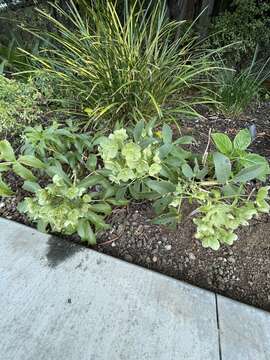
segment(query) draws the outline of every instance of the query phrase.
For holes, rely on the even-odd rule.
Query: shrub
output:
[[[246,68],[239,71],[234,71],[225,67],[224,64],[220,68],[216,77],[217,108],[226,116],[237,118],[244,112],[254,99],[259,99],[259,96],[262,91],[264,81],[270,76],[269,63],[270,58],[262,65],[256,62],[256,51],[252,63]]]
[[[196,215],[193,220],[197,227],[195,237],[201,240],[203,246],[217,250],[221,244],[231,245],[237,238],[235,231],[240,225],[248,225],[248,220],[262,212],[269,213],[270,207],[267,202],[269,187],[256,186],[251,190],[250,181],[265,181],[270,172],[269,164],[262,156],[246,151],[251,142],[251,135],[247,129],[241,130],[232,141],[227,135],[220,133],[211,134],[216,150],[208,154],[208,150],[199,155],[185,150],[182,145],[191,143],[194,139],[188,136],[180,137],[174,141],[172,130],[168,125],[164,125],[161,131],[154,131],[150,122],[145,127],[143,122],[139,122],[133,130],[118,129],[107,137],[92,139],[88,137],[77,139],[73,128],[53,128],[55,136],[49,139],[47,129],[43,131],[45,138],[36,145],[30,153],[16,158],[10,144],[5,140],[0,142],[0,172],[11,170],[24,179],[23,189],[33,193],[33,197],[26,197],[19,206],[19,210],[26,213],[29,218],[38,224],[38,229],[55,231],[70,235],[76,233],[85,241],[95,245],[95,233],[108,227],[105,221],[106,216],[112,212],[112,206],[126,205],[130,199],[147,199],[153,201],[153,207],[157,215],[153,222],[175,228],[181,220],[181,210],[183,202],[189,201],[194,209],[189,216]],[[0,196],[12,196],[10,187],[0,178]],[[28,148],[32,138],[27,130]],[[100,157],[93,153],[97,144]],[[37,173],[42,179],[42,185],[38,182]],[[105,164],[103,168],[101,158]]]
[[[8,79],[1,75],[0,76],[0,132],[9,131],[9,133],[16,131],[20,131],[26,124],[30,124],[35,122],[38,118],[41,113],[40,103],[41,99],[41,95],[34,86],[29,83],[24,83],[13,80]]]
[[[269,57],[270,40],[269,19],[270,4],[266,1],[246,0],[234,0],[231,5],[233,11],[225,11],[225,13],[216,17],[211,28],[212,35],[211,36],[210,46],[214,48],[222,47],[237,42],[236,46],[232,46],[225,49],[226,56],[232,65],[244,63],[246,65],[246,59],[251,58],[257,45],[259,45],[261,57]]]
[[[131,7],[125,2],[124,10],[125,18],[122,22],[117,12],[113,1],[99,2],[99,6],[85,5],[84,15],[80,14],[71,0],[67,12],[54,4],[55,11],[62,15],[62,21],[57,20],[50,15],[40,11],[41,15],[51,22],[57,28],[57,32],[38,35],[51,40],[51,46],[47,47],[43,57],[39,57],[39,66],[54,74],[62,82],[62,86],[65,91],[70,91],[72,95],[67,100],[66,105],[74,109],[81,105],[81,111],[88,114],[89,118],[86,122],[86,126],[100,126],[100,119],[105,119],[109,125],[119,121],[126,123],[143,118],[148,120],[154,116],[168,118],[180,113],[195,114],[193,106],[197,103],[209,102],[209,97],[195,96],[194,90],[203,88],[202,76],[211,70],[212,65],[208,56],[202,54],[194,44],[194,39],[186,42],[188,34],[184,33],[177,41],[172,41],[179,23],[169,22],[166,12],[166,6],[158,2],[146,16],[145,11],[141,8]],[[193,94],[187,94],[192,88]],[[67,20],[72,25],[66,26]]]

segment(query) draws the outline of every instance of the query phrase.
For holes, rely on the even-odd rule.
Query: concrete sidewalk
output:
[[[270,360],[270,314],[264,312],[173,279],[50,236],[42,234],[32,229],[4,219],[0,219],[0,357],[4,360],[160,360],[231,360]]]

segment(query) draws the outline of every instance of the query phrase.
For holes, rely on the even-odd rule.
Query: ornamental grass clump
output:
[[[218,72],[216,79],[217,107],[220,112],[226,116],[236,118],[243,114],[243,113],[252,102],[254,100],[258,100],[263,87],[264,81],[268,79],[270,75],[270,71],[269,66],[270,62],[270,58],[262,64],[259,64],[256,60],[257,52],[255,52],[254,58],[249,66],[239,71],[235,71],[227,68],[223,64]]]
[[[205,75],[212,70],[213,65],[209,57],[199,49],[194,38],[189,35],[190,28],[186,31],[179,32],[180,36],[175,41],[175,35],[182,23],[169,21],[166,10],[166,2],[151,2],[151,10],[142,8],[138,1],[132,2],[124,1],[123,16],[118,14],[114,1],[82,2],[85,6],[80,13],[73,0],[68,3],[65,10],[56,4],[52,4],[54,11],[61,15],[56,19],[52,15],[39,10],[40,14],[55,27],[55,32],[37,33],[38,37],[47,41],[47,45],[43,52],[35,57],[39,67],[53,74],[61,83],[66,98],[60,100],[68,110],[87,114],[85,128],[111,125],[120,120],[124,125],[143,119],[147,121],[154,116],[170,120],[178,114],[195,115],[194,105],[211,101],[210,97],[202,94],[202,90],[207,93],[203,80]]]

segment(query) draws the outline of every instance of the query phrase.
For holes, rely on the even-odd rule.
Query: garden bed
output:
[[[249,226],[241,228],[238,232],[239,238],[233,246],[224,246],[218,251],[203,248],[200,241],[194,239],[195,227],[191,218],[183,219],[177,230],[173,231],[162,226],[152,225],[150,220],[153,216],[151,208],[147,202],[132,204],[124,208],[116,208],[109,220],[112,227],[99,238],[96,250],[186,281],[200,287],[209,289],[233,298],[270,311],[270,215],[263,215],[257,220],[252,220]],[[233,135],[240,129],[256,123],[257,131],[257,138],[250,149],[270,159],[270,103],[266,103],[250,112],[237,121],[222,118],[217,115],[205,113],[203,118],[192,120],[182,120],[181,130],[183,134],[193,135],[198,140],[194,150],[204,150],[207,143],[209,130],[226,132]],[[17,197],[2,199],[0,203],[0,216],[31,225],[27,219],[15,209],[18,203],[23,197],[22,183],[14,176],[9,179],[12,186],[17,191]],[[193,210],[187,205],[184,210],[186,216]],[[71,240],[77,241],[77,237],[70,237]]]

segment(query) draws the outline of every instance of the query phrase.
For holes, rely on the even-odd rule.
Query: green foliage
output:
[[[198,207],[194,212],[198,216],[193,220],[197,227],[196,237],[202,241],[203,246],[217,250],[222,243],[231,245],[238,237],[234,232],[240,225],[247,225],[250,219],[261,212],[269,212],[269,204],[265,201],[268,197],[268,187],[261,187],[257,194],[254,190],[248,194],[248,181],[255,180],[265,181],[270,172],[269,164],[264,157],[246,151],[251,142],[251,136],[248,130],[244,129],[237,134],[232,142],[226,134],[216,133],[212,136],[217,151],[204,156],[197,155],[186,151],[180,145],[192,142],[192,138],[182,137],[175,141],[172,140],[172,133],[169,127],[165,125],[161,133],[153,133],[149,126],[147,131],[139,124],[133,132],[133,137],[136,137],[136,143],[130,142],[124,129],[119,130],[110,136],[107,140],[101,139],[100,153],[106,168],[106,162],[109,160],[108,175],[111,180],[120,184],[121,193],[136,199],[149,199],[154,201],[153,207],[157,215],[153,223],[174,226],[182,219],[181,210],[182,203],[187,200]],[[155,156],[158,160],[158,171],[152,175],[146,171],[142,174],[132,170],[137,168],[141,161],[145,161],[143,154],[145,149],[149,149],[149,158],[151,162]],[[130,155],[131,169],[126,158],[128,152],[120,150],[125,148],[125,141],[133,146]],[[122,176],[122,166],[127,169],[128,176]],[[119,134],[123,135],[119,144],[115,136]],[[138,127],[140,129],[138,138]],[[133,176],[129,176],[131,171]]]
[[[194,105],[199,103],[210,102],[209,97],[193,94],[192,99],[187,93],[191,87],[195,90],[204,88],[202,77],[213,68],[208,56],[203,54],[195,44],[194,38],[186,43],[188,33],[184,32],[178,40],[172,41],[176,31],[180,24],[168,20],[165,3],[158,2],[146,16],[144,9],[139,6],[130,6],[126,0],[123,12],[123,19],[117,12],[113,1],[98,2],[99,6],[93,7],[85,4],[84,11],[80,15],[72,1],[67,6],[69,10],[63,10],[57,5],[53,5],[55,12],[62,15],[61,21],[44,12],[40,11],[41,15],[55,26],[58,31],[38,35],[50,42],[43,54],[37,57],[38,66],[57,77],[66,93],[65,106],[73,109],[82,106],[77,110],[88,115],[85,126],[104,126],[104,122],[99,124],[103,118],[110,125],[120,120],[125,124],[143,119],[150,120],[153,116],[170,118],[179,113],[195,114]],[[67,21],[72,24],[72,28],[66,25]]]
[[[217,48],[225,46],[229,44],[237,43],[233,46],[225,49],[225,55],[231,64],[235,65],[237,63],[245,63],[247,59],[251,58],[257,45],[259,45],[261,57],[270,57],[270,40],[269,19],[270,3],[267,1],[245,0],[234,0],[232,3],[232,11],[227,11],[215,18],[214,22],[211,29],[212,35],[210,39],[210,47]]]
[[[23,43],[13,35],[6,45],[0,42],[0,74],[9,73],[21,72],[26,71],[31,69],[31,61],[30,57],[21,51],[20,52],[20,48],[25,47]],[[40,41],[36,38],[32,43],[28,43],[26,48],[29,53],[30,51],[33,56],[36,56],[38,53],[40,45]]]
[[[29,83],[24,83],[13,80],[8,79],[1,75],[0,76],[0,132],[8,131],[12,132],[21,130],[25,125],[34,123],[38,118],[41,113],[40,103],[41,101],[41,96],[37,89]]]
[[[111,213],[111,208],[108,202],[104,201],[99,196],[93,199],[87,192],[87,188],[80,186],[80,183],[67,184],[63,178],[58,175],[54,175],[50,184],[44,188],[35,190],[35,197],[27,197],[19,206],[19,210],[26,213],[30,220],[37,222],[38,230],[45,231],[50,226],[51,231],[69,235],[78,233],[82,241],[86,241],[93,246],[96,242],[95,234],[100,230],[103,230],[109,227],[104,221],[104,217]],[[26,183],[26,188],[30,188],[29,184]]]
[[[91,244],[95,244],[95,234],[99,231],[109,228],[104,219],[111,211],[110,203],[115,205],[127,203],[126,201],[118,202],[113,198],[114,189],[106,179],[96,171],[97,164],[95,155],[89,152],[92,147],[92,139],[86,134],[80,134],[76,133],[77,128],[71,125],[62,129],[58,124],[54,123],[51,127],[44,129],[40,126],[33,128],[28,128],[25,134],[24,154],[16,158],[13,149],[7,140],[0,141],[0,172],[12,171],[24,180],[23,188],[29,192],[33,193],[33,197],[26,197],[19,206],[19,210],[26,213],[29,218],[38,224],[38,228],[43,231],[49,230],[69,235],[77,233],[83,240]],[[12,190],[0,177],[0,196],[12,196]],[[41,177],[43,186],[38,182]]]
[[[108,228],[104,218],[112,212],[112,206],[126,205],[130,199],[147,199],[153,202],[153,208],[156,214],[154,223],[174,227],[182,220],[182,203],[186,201],[192,204],[194,219],[197,229],[195,237],[201,240],[203,246],[217,250],[221,244],[231,245],[237,238],[235,231],[239,226],[246,226],[251,218],[262,212],[269,213],[270,207],[267,201],[269,188],[257,186],[251,190],[250,181],[265,181],[270,172],[270,168],[266,159],[259,155],[246,151],[252,140],[248,129],[241,130],[232,141],[226,134],[218,133],[211,134],[215,148],[213,152],[200,155],[186,150],[182,147],[195,141],[191,136],[185,136],[175,139],[171,128],[165,124],[161,130],[154,131],[154,122],[150,122],[146,125],[140,121],[134,129],[117,129],[107,137],[90,138],[88,134],[78,134],[78,128],[70,122],[68,127],[61,127],[56,123],[45,129],[41,127],[28,128],[24,136],[25,143],[22,154],[17,157],[8,141],[4,140],[0,142],[0,173],[11,170],[24,180],[23,188],[29,192],[33,193],[33,197],[26,197],[19,207],[32,221],[37,222],[39,230],[49,230],[69,235],[77,233],[84,241],[94,245],[96,232]],[[13,195],[10,188],[0,177],[0,196]],[[95,153],[97,145],[99,153]]]
[[[71,169],[70,171],[77,170],[87,159],[88,153],[93,147],[92,139],[88,133],[79,134],[79,128],[70,121],[68,121],[68,126],[64,127],[55,121],[51,126],[43,127],[41,124],[34,127],[26,127],[23,136],[24,143],[22,149],[25,154],[30,155],[34,155],[46,162],[52,164],[57,160],[67,167]]]
[[[106,138],[106,137],[99,139],[100,147],[100,151],[104,164],[105,169],[110,170],[111,174],[109,178],[111,181],[119,184],[121,181],[126,182],[130,180],[141,179],[148,176],[154,176],[159,173],[161,169],[160,162],[161,162],[156,144],[150,144],[143,148],[137,143],[131,139],[129,137],[125,129],[121,129],[115,131]],[[138,123],[137,128],[141,127],[141,123]],[[146,137],[142,137],[141,141],[144,141]]]
[[[253,100],[259,99],[259,96],[262,90],[264,81],[270,76],[269,63],[270,57],[263,65],[256,62],[257,51],[256,50],[253,59],[253,60],[248,67],[240,71],[236,71],[226,68],[223,63],[218,71],[215,79],[216,83],[217,105],[217,109],[223,113],[226,116],[237,118],[243,113]]]

